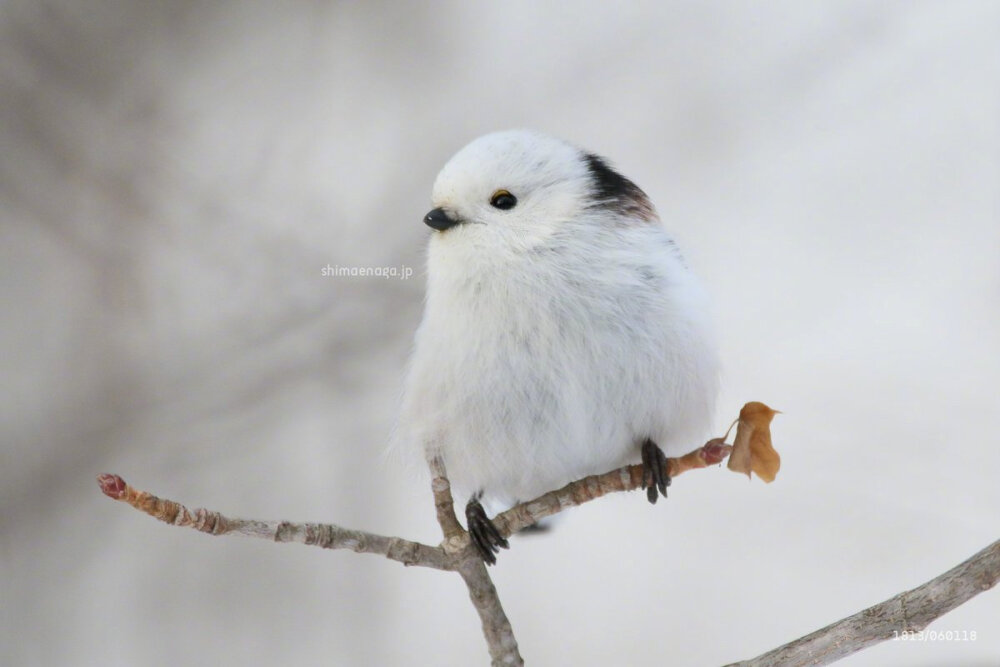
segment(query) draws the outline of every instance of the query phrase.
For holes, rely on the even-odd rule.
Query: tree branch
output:
[[[102,475],[97,478],[104,493],[162,521],[214,535],[231,534],[381,555],[404,564],[458,572],[465,582],[472,602],[480,617],[493,665],[523,665],[516,640],[486,567],[455,515],[454,502],[444,464],[438,457],[429,459],[437,518],[445,540],[437,547],[403,539],[347,529],[337,525],[237,519],[204,509],[189,510],[184,505],[132,488],[118,475]],[[825,665],[875,644],[921,628],[1000,581],[1000,539],[956,567],[922,585],[748,661],[734,663],[730,667]],[[634,465],[581,479],[503,512],[492,520],[505,538],[563,510],[614,492],[635,490],[642,486],[642,466]],[[732,448],[719,438],[680,458],[667,460],[668,473],[673,478],[687,471],[718,464],[728,456]]]
[[[348,549],[361,553],[374,553],[402,563],[458,572],[465,582],[472,602],[479,614],[493,665],[524,665],[515,637],[487,568],[456,517],[450,484],[443,461],[438,457],[428,457],[437,519],[444,536],[442,544],[436,547],[408,540],[348,529],[332,524],[321,524],[250,520],[226,517],[220,513],[199,508],[192,511],[180,504],[130,487],[120,476],[109,474],[99,475],[98,481],[104,493],[166,523],[192,528],[213,535],[233,534],[285,542],[293,542],[333,549]],[[642,482],[642,466],[634,465],[582,479],[528,502],[520,504],[496,517],[493,522],[506,537],[543,518],[615,491],[627,491],[639,488]],[[680,458],[667,460],[667,473],[673,478],[685,471],[720,463],[732,449],[719,438]]]
[[[933,621],[977,595],[995,586],[1000,578],[1000,539],[960,564],[917,588],[907,591],[750,660],[734,663],[726,667],[795,667],[809,665],[825,665],[881,642],[898,637],[902,634],[921,630]]]
[[[630,491],[641,488],[643,471],[642,465],[630,465],[599,475],[590,476],[571,483],[557,490],[545,494],[533,500],[521,503],[494,517],[493,522],[505,538],[534,524],[540,520],[569,508],[596,499],[613,492]],[[681,457],[667,459],[667,473],[673,478],[687,471],[702,468],[721,463],[733,448],[717,438],[703,446]]]
[[[438,520],[445,538],[443,548],[450,553],[457,553],[457,569],[468,589],[470,598],[479,615],[493,666],[507,665],[520,666],[524,664],[510,623],[503,609],[496,589],[481,557],[472,546],[469,536],[459,523],[454,511],[454,503],[444,463],[440,457],[432,456],[428,458],[432,479],[432,488]]]
[[[491,663],[494,667],[508,665],[519,667],[524,665],[513,630],[502,606],[497,592],[485,564],[479,554],[470,546],[468,553],[458,564],[458,571],[467,586],[470,598],[480,617],[483,631],[491,658]]]
[[[155,518],[173,525],[190,528],[213,535],[238,535],[282,542],[291,542],[331,549],[347,549],[360,553],[377,554],[409,566],[414,565],[444,570],[456,570],[456,564],[444,549],[404,539],[348,529],[332,524],[294,523],[283,521],[262,521],[226,517],[220,513],[200,508],[191,511],[183,505],[133,488],[118,475],[102,474],[97,478],[102,490],[110,498],[121,501]]]
[[[446,544],[450,545],[456,552],[464,548],[469,542],[467,534],[458,521],[454,511],[454,503],[450,484],[443,461],[440,457],[430,456],[427,461],[431,472],[431,485],[435,504],[437,520],[442,530]]]

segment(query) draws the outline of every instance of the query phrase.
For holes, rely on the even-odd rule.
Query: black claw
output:
[[[466,514],[468,529],[472,541],[482,558],[488,565],[496,564],[496,554],[500,548],[509,549],[509,543],[500,533],[492,521],[488,518],[484,509],[477,498],[471,498],[466,507]]]
[[[542,534],[551,532],[552,526],[545,522],[537,522],[527,526],[519,531],[519,534]]]
[[[662,449],[651,440],[647,438],[642,446],[641,451],[643,469],[642,488],[646,490],[649,502],[653,504],[657,503],[658,495],[667,496],[666,488],[670,485],[671,480],[667,471],[667,461]]]

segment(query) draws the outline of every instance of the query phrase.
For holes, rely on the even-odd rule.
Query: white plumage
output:
[[[435,182],[428,224],[437,227],[429,242],[427,297],[423,319],[417,332],[399,425],[401,436],[442,457],[459,496],[479,493],[499,504],[528,499],[584,476],[638,461],[641,443],[649,437],[671,456],[701,445],[713,411],[718,379],[716,348],[702,291],[641,190],[592,155],[562,141],[535,132],[518,130],[485,135],[466,146],[447,163]],[[495,198],[506,190],[517,204],[498,209],[490,199],[506,206],[510,201]]]

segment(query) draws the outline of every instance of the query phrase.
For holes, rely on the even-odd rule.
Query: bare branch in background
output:
[[[750,660],[732,664],[726,667],[751,667],[825,665],[884,641],[921,630],[936,619],[997,584],[1000,579],[1000,539],[957,566],[916,588],[899,594],[887,600]]]

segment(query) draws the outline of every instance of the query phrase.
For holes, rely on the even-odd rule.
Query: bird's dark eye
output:
[[[491,206],[503,210],[508,210],[514,207],[517,203],[516,197],[506,190],[501,190],[495,191],[490,200]]]

